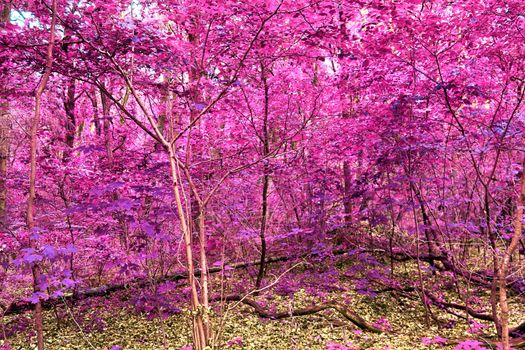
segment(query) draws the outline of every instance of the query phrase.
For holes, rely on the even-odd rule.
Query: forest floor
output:
[[[251,306],[236,302],[222,303],[216,302],[212,304],[215,314],[211,315],[215,336],[219,335],[216,349],[249,350],[361,350],[370,349],[381,350],[454,349],[458,343],[467,339],[479,339],[477,333],[491,334],[493,326],[483,321],[473,322],[458,312],[454,315],[432,306],[430,315],[426,313],[417,294],[404,295],[387,291],[371,295],[345,287],[357,281],[343,276],[342,270],[354,264],[347,261],[334,270],[327,269],[328,264],[313,270],[309,268],[286,275],[288,281],[273,286],[255,300],[270,313],[286,312],[329,302],[336,302],[352,310],[371,325],[386,330],[379,334],[362,330],[333,310],[326,310],[312,315],[292,317],[276,320],[260,318]],[[191,334],[189,313],[183,309],[188,291],[184,280],[179,283],[170,282],[154,286],[154,292],[150,289],[127,289],[105,296],[93,297],[78,301],[72,306],[64,302],[45,312],[45,334],[46,350],[171,350],[190,349]],[[3,350],[1,338],[6,338],[11,350],[36,349],[34,335],[31,331],[31,313],[7,316],[3,320],[5,327],[0,327],[0,349]],[[240,291],[249,276],[245,272],[231,271],[230,282],[225,292]],[[523,322],[523,305],[519,305],[519,299],[513,299],[511,326]],[[409,263],[399,266],[398,276],[408,279],[415,274],[414,266]],[[275,264],[271,276],[275,277],[287,268],[283,265]],[[333,280],[326,286],[321,283],[326,272],[333,274]],[[482,309],[489,310],[486,295],[479,295],[480,300],[486,300]],[[222,281],[217,273],[211,281],[216,285]],[[446,298],[455,302],[452,289]],[[446,344],[428,344],[433,340],[438,342],[446,340]],[[431,279],[436,286],[441,281]],[[295,282],[298,287],[288,290]],[[488,344],[479,343],[489,350]],[[427,315],[431,326],[427,326]]]
[[[422,338],[438,336],[449,339],[461,339],[469,336],[465,322],[458,322],[448,328],[427,327],[425,323],[424,310],[419,304],[394,297],[386,294],[373,298],[352,294],[352,309],[370,322],[374,322],[377,318],[388,319],[389,331],[381,334],[375,334],[362,331],[336,314],[329,311],[314,315],[295,317],[282,320],[264,320],[254,314],[252,309],[244,305],[239,306],[225,317],[222,337],[223,349],[271,349],[275,350],[308,349],[330,350],[349,349],[436,349],[441,347],[437,345],[430,347],[422,343]],[[151,318],[135,313],[132,307],[108,308],[106,298],[97,298],[90,301],[90,305],[99,305],[78,319],[73,320],[69,309],[60,308],[60,312],[66,312],[70,317],[62,316],[60,322],[56,321],[56,315],[52,310],[46,313],[46,327],[45,331],[47,350],[83,349],[121,349],[154,350],[178,350],[188,345],[190,341],[190,325],[188,315],[183,312],[160,318]],[[31,334],[21,332],[8,340],[12,349],[36,349]],[[313,300],[301,290],[290,299],[284,298],[276,301],[282,308],[303,306]],[[451,315],[437,315],[435,310],[433,315],[444,319]],[[110,298],[125,298],[125,292]],[[213,317],[214,324],[218,325],[222,319]],[[441,348],[453,348],[453,345]]]

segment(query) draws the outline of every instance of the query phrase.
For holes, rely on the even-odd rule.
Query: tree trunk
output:
[[[0,104],[0,229],[3,229],[7,225],[6,220],[7,196],[7,187],[6,183],[7,177],[7,169],[9,157],[10,143],[10,131],[11,127],[8,101],[1,101]]]
[[[65,126],[65,142],[68,147],[64,154],[64,160],[66,161],[69,159],[71,151],[74,147],[76,128],[75,101],[75,97],[76,85],[74,79],[69,79],[68,83],[65,100],[64,101],[64,107],[66,115]]]
[[[5,214],[7,203],[7,187],[6,183],[8,159],[9,159],[11,119],[10,121],[9,104],[7,100],[0,100],[0,229],[3,229],[6,224],[6,214]],[[0,3],[0,28],[9,21],[11,7],[10,2],[6,0],[2,0]]]
[[[350,189],[351,187],[351,173],[350,166],[348,161],[343,161],[343,191],[344,191],[343,195],[344,217],[344,221],[347,225],[352,223],[352,205]]]
[[[267,251],[266,233],[267,229],[268,211],[268,196],[270,181],[270,166],[268,157],[270,153],[269,144],[270,143],[269,136],[269,127],[268,123],[269,111],[269,88],[266,75],[265,68],[262,66],[261,73],[264,90],[264,100],[263,133],[262,137],[263,143],[263,182],[262,195],[261,214],[260,235],[261,245],[260,264],[255,286],[255,290],[259,290],[261,287],[265,272],[265,263]]]
[[[212,336],[212,332],[211,321],[209,317],[209,302],[208,279],[209,274],[207,261],[206,250],[207,239],[206,235],[205,224],[205,208],[201,204],[199,207],[198,226],[199,234],[199,239],[200,263],[202,272],[200,277],[201,281],[201,299],[205,314],[203,320],[204,324],[203,325],[206,336],[207,342]]]
[[[34,204],[36,196],[36,164],[38,131],[41,115],[41,99],[51,73],[53,62],[53,51],[55,39],[56,12],[57,4],[57,0],[53,0],[51,8],[52,14],[49,43],[47,49],[46,63],[44,73],[35,93],[35,111],[30,133],[30,164],[29,187],[29,193],[27,203],[27,211],[26,220],[28,231],[31,232],[34,227]],[[37,346],[38,350],[44,350],[43,331],[42,306],[40,300],[36,305],[34,315],[35,329],[37,333]],[[38,264],[35,263],[32,267],[33,283],[33,289],[36,294],[41,291],[40,285],[40,272]]]
[[[101,97],[102,111],[103,124],[104,136],[104,142],[106,151],[106,155],[108,159],[108,164],[113,164],[113,154],[111,132],[111,125],[110,106],[110,102],[106,94],[101,89],[100,93]]]
[[[193,330],[193,339],[196,350],[203,350],[207,345],[208,341],[202,315],[201,305],[199,298],[195,276],[195,269],[193,259],[191,232],[188,222],[187,212],[181,198],[179,180],[180,174],[177,160],[175,152],[174,145],[170,145],[168,150],[169,154],[170,167],[172,182],[172,187],[175,198],[175,202],[185,246],[186,258],[188,273],[188,281],[190,286],[191,292],[192,320]],[[205,275],[207,273],[203,271]]]
[[[512,255],[517,248],[522,235],[523,215],[524,212],[523,207],[525,200],[525,157],[524,157],[522,166],[521,183],[521,187],[519,195],[516,202],[516,209],[514,221],[514,232],[510,243],[505,252],[498,270],[499,297],[500,309],[500,315],[499,319],[501,328],[501,334],[502,350],[510,350],[509,325],[509,311],[507,299],[507,276],[509,271],[511,258]]]
[[[67,82],[67,88],[63,103],[66,116],[64,124],[65,126],[65,142],[67,147],[64,150],[62,162],[66,167],[71,158],[75,142],[75,138],[77,125],[76,121],[75,106],[76,99],[75,95],[76,89],[76,83],[74,78],[70,78]],[[70,206],[70,201],[67,194],[66,187],[68,176],[68,172],[66,171],[59,186],[59,194],[67,210]],[[75,236],[72,227],[71,214],[66,214],[66,223],[70,236],[70,241],[72,245],[76,244]],[[76,275],[74,267],[74,253],[71,253],[69,262],[72,278],[75,279]],[[68,52],[69,44],[62,44],[62,48],[64,52]],[[70,30],[66,28],[65,33],[65,37],[70,37]],[[76,288],[74,288],[73,293],[76,293]]]
[[[69,78],[66,89],[63,103],[66,116],[65,123],[65,142],[68,147],[65,151],[63,159],[66,163],[68,161],[72,150],[74,146],[76,129],[77,125],[76,119],[75,108],[76,96],[75,98],[76,86],[76,82],[74,78]],[[63,51],[67,54],[69,50],[71,44],[67,43],[63,43],[61,46]],[[65,39],[71,37],[71,29],[66,27],[64,33]]]

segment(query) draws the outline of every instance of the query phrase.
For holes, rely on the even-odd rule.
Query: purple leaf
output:
[[[61,282],[66,288],[70,288],[74,287],[76,283],[75,282],[75,281],[69,278],[64,278]]]
[[[36,262],[42,261],[43,257],[41,255],[37,254],[27,254],[25,255],[24,255],[23,259],[26,263],[31,264],[35,263]]]
[[[155,235],[155,231],[153,226],[148,222],[143,222],[142,224],[142,228],[146,235],[150,236],[150,237]]]
[[[62,291],[58,290],[52,293],[51,298],[56,299],[65,295],[64,294]]]
[[[42,251],[43,256],[51,260],[52,260],[56,257],[57,253],[56,249],[54,247],[50,246],[44,246],[43,250]]]

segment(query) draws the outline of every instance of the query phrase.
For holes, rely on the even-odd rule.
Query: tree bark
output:
[[[7,167],[9,158],[10,140],[10,119],[8,101],[2,102],[0,104],[0,229],[3,229],[7,225],[6,220],[7,196],[7,187],[6,183],[7,177]]]
[[[26,222],[28,230],[30,233],[34,228],[34,216],[36,192],[36,176],[38,131],[41,117],[41,102],[42,96],[52,71],[53,59],[53,52],[55,40],[56,11],[57,5],[57,0],[53,0],[51,7],[52,16],[49,41],[47,48],[47,52],[45,68],[42,78],[35,92],[35,110],[30,133],[30,163],[29,186],[29,193],[27,201],[27,205]],[[34,319],[37,336],[37,346],[38,350],[44,350],[43,327],[42,305],[40,301],[35,305]],[[40,282],[40,270],[38,264],[35,263],[31,268],[33,277],[33,289],[36,294],[41,291]]]
[[[501,329],[501,341],[503,350],[510,350],[509,325],[509,311],[507,299],[507,277],[510,267],[511,257],[517,248],[522,235],[523,215],[524,212],[523,207],[525,200],[525,155],[522,164],[522,171],[520,184],[521,188],[516,203],[516,209],[514,221],[514,232],[510,243],[506,249],[500,265],[498,271],[499,298],[500,314],[499,318]]]
[[[106,151],[106,155],[108,159],[108,163],[113,165],[113,151],[112,146],[111,127],[110,104],[108,97],[105,92],[101,88],[100,92],[102,108],[102,112],[104,136],[104,143]]]
[[[263,128],[263,133],[262,137],[263,145],[263,184],[262,193],[261,216],[260,232],[259,232],[261,243],[261,249],[259,269],[254,289],[259,290],[261,287],[265,272],[265,262],[267,251],[266,233],[267,229],[268,213],[268,194],[270,183],[270,166],[269,161],[267,158],[270,153],[269,126],[269,87],[266,75],[265,68],[261,66],[261,78],[263,83],[264,93],[264,105]]]
[[[237,295],[232,295],[225,298],[226,301],[238,301],[252,307],[261,318],[273,319],[275,320],[298,316],[312,315],[322,311],[331,309],[336,311],[342,316],[363,330],[374,333],[383,333],[383,330],[375,326],[370,324],[364,319],[352,310],[345,306],[335,302],[324,303],[319,305],[289,310],[284,312],[270,312],[266,310],[258,303],[255,300]]]
[[[176,155],[172,145],[169,145],[169,154],[170,168],[172,180],[172,187],[175,198],[175,201],[181,229],[184,241],[186,256],[186,260],[188,272],[188,281],[190,286],[191,292],[192,320],[193,328],[193,337],[196,350],[203,350],[207,345],[207,333],[204,325],[200,301],[195,278],[195,269],[193,259],[191,232],[187,219],[187,213],[180,194],[180,187],[179,182],[180,174]],[[204,271],[205,275],[208,272]]]
[[[344,221],[347,225],[352,223],[352,211],[351,188],[351,174],[350,165],[348,161],[343,161],[343,197],[344,217]]]
[[[9,158],[11,121],[8,101],[0,99],[0,229],[3,229],[7,225],[6,220],[7,194],[7,187],[6,183],[7,173],[7,167]],[[9,1],[3,0],[0,3],[0,28],[9,21],[11,6]]]

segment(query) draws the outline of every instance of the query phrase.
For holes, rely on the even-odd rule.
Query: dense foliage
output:
[[[415,335],[426,348],[446,346],[462,349],[525,347],[525,325],[519,305],[525,288],[522,265],[525,254],[522,226],[525,191],[524,119],[525,75],[525,3],[520,0],[293,0],[238,1],[134,0],[124,1],[0,0],[0,324],[4,349],[24,339],[43,350],[52,317],[73,320],[79,340],[98,326],[96,321],[83,323],[95,309],[129,311],[129,318],[168,319],[186,323],[178,328],[183,337],[173,345],[168,337],[158,343],[167,348],[185,345],[197,350],[240,347],[250,335],[224,330],[240,322],[234,307],[253,312],[245,321],[307,317],[337,315],[330,322],[351,326],[377,340],[351,345],[339,336],[314,338],[311,348],[344,349],[384,347],[387,338],[402,331],[393,312],[422,315],[420,323],[430,330]],[[363,297],[369,305],[394,302],[396,307],[362,310]],[[392,339],[391,348],[403,348]]]

